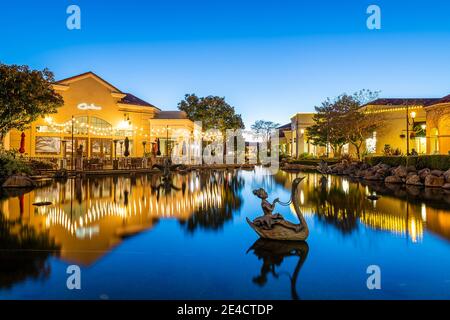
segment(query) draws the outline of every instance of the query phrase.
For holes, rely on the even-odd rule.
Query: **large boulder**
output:
[[[432,170],[431,173],[432,175],[438,177],[443,176],[444,172],[440,170]]]
[[[401,178],[406,178],[406,177],[408,173],[407,168],[403,166],[398,166],[397,168],[393,169],[392,173],[396,176],[400,177]]]
[[[442,188],[446,190],[450,190],[450,183],[447,183],[443,185]]]
[[[347,164],[343,162],[342,163],[336,164],[332,169],[332,173],[340,175],[344,174],[344,170],[348,169],[347,168]]]
[[[355,172],[354,177],[357,178],[364,178],[364,177],[367,172],[366,170],[359,170]]]
[[[406,179],[410,178],[409,177],[417,175],[417,172],[408,172]]]
[[[411,166],[413,165],[409,166],[406,168],[408,173],[411,172],[416,172],[417,171],[415,166]]]
[[[419,186],[423,185],[419,176],[417,175],[409,175],[407,179],[406,180],[406,184],[408,185],[412,185]]]
[[[390,173],[390,172],[389,168],[380,168],[382,169],[378,169],[376,172],[376,174],[381,175],[379,176],[387,177]]]
[[[344,171],[343,169],[343,174],[346,175],[355,175],[356,172],[359,171],[359,166],[357,164],[353,164],[352,162],[352,164],[348,166]]]
[[[450,169],[446,171],[445,171],[443,175],[444,175],[444,177],[447,183],[450,183]]]
[[[419,170],[418,174],[422,181],[424,181],[426,177],[426,176],[430,175],[431,171],[431,170],[427,168],[423,168],[425,169]]]
[[[13,175],[7,178],[5,182],[3,183],[2,187],[5,188],[31,188],[36,186],[36,183],[32,179],[25,175],[21,175],[17,174],[19,175]]]
[[[389,176],[385,178],[384,182],[388,184],[401,184],[403,183],[403,179],[399,176],[395,175],[391,176]]]
[[[363,178],[366,180],[373,181],[383,181],[384,179],[384,177],[380,175],[376,174],[365,174],[367,175]]]
[[[428,187],[441,187],[445,184],[445,180],[443,176],[437,176],[430,174],[425,179],[425,186]]]
[[[363,163],[360,165],[360,169],[362,170],[366,170],[370,168],[370,165],[367,163]]]

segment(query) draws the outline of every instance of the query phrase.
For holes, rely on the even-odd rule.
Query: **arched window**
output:
[[[73,131],[74,135],[87,135],[88,133],[88,117],[86,116],[77,116],[73,118],[74,123],[73,124]],[[66,132],[67,133],[71,134],[72,132],[72,126],[70,123],[71,119],[70,119],[66,122],[69,124],[65,126]]]
[[[90,116],[90,125],[95,128],[107,129],[111,129],[112,127],[112,125],[108,122],[100,118],[92,116],[91,118]]]
[[[100,118],[92,116],[91,117],[85,116],[75,116],[73,122],[74,120],[73,129],[75,135],[88,135],[89,131],[91,131],[91,134],[99,133],[106,134],[110,133],[110,129],[112,129],[112,125],[106,121]],[[70,118],[67,123],[69,124],[65,126],[65,132],[71,135],[72,131],[71,120]]]

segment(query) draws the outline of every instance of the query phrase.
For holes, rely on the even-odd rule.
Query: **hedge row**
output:
[[[21,158],[16,158],[14,152],[0,150],[0,181],[14,174],[20,173],[24,173],[28,174],[32,172],[30,168]]]
[[[450,155],[425,155],[421,156],[369,156],[365,158],[365,162],[373,166],[380,163],[387,164],[391,166],[415,166],[419,170],[425,168],[441,170],[447,171],[446,170],[450,169]]]
[[[313,165],[315,166],[319,164],[322,160],[326,162],[329,165],[335,164],[340,162],[340,160],[336,159],[298,159],[296,160],[292,160],[288,162],[291,164],[309,165]]]

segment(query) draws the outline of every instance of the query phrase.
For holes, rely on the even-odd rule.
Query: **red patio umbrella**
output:
[[[21,154],[25,153],[25,133],[23,132],[22,131],[21,138],[19,151]]]

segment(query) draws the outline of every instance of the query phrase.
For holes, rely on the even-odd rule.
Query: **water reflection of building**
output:
[[[440,236],[450,240],[450,210],[444,208],[440,209],[421,201],[409,202],[408,200],[389,195],[389,193],[383,194],[378,201],[370,201],[365,197],[373,192],[372,188],[357,182],[352,182],[345,178],[330,176],[325,183],[321,183],[321,176],[317,174],[308,174],[306,179],[302,183],[299,193],[301,208],[305,215],[317,215],[320,220],[333,225],[344,233],[352,232],[357,229],[359,222],[373,229],[387,231],[399,236],[407,238],[414,242],[422,241],[425,228]],[[302,173],[294,173],[280,172],[274,179],[289,190],[291,181],[300,175],[306,175]]]
[[[90,264],[120,242],[124,236],[151,228],[161,219],[176,219],[180,221],[186,221],[199,212],[206,212],[226,207],[230,197],[229,181],[236,179],[236,174],[229,172],[210,176],[195,173],[184,176],[175,176],[172,183],[177,189],[167,190],[157,190],[159,176],[115,177],[81,180],[70,180],[65,183],[56,183],[51,186],[36,190],[17,198],[11,198],[3,202],[1,206],[3,214],[11,220],[21,217],[24,222],[32,226],[39,232],[48,232],[61,246],[61,258],[83,264]],[[33,206],[34,202],[53,202],[51,206]]]

